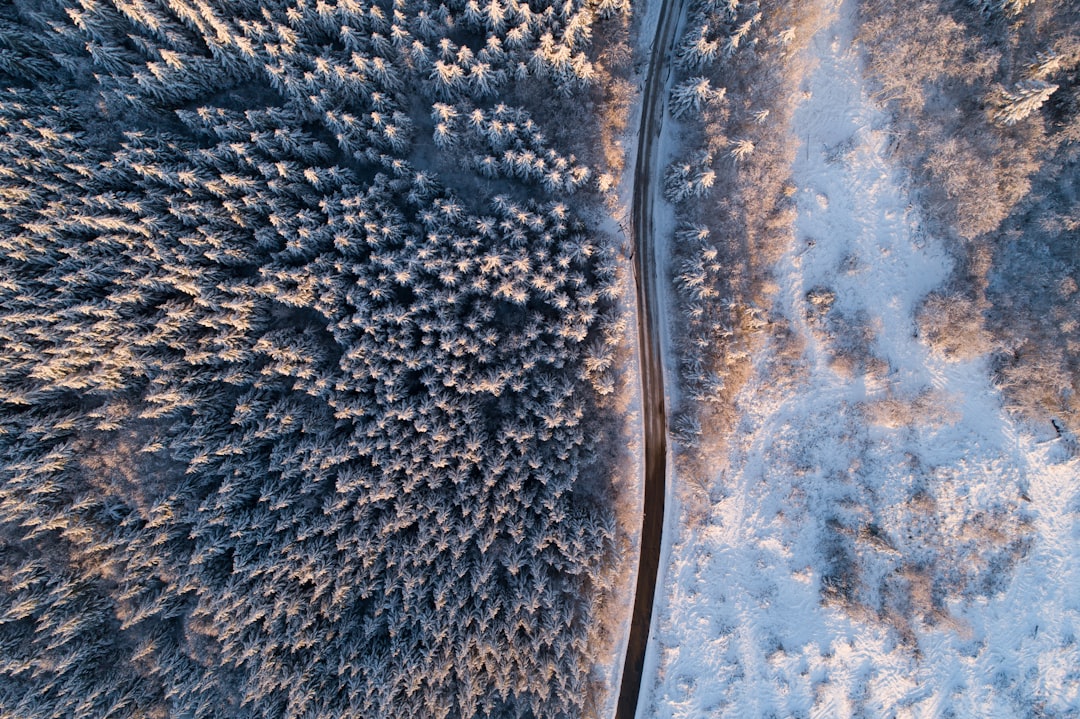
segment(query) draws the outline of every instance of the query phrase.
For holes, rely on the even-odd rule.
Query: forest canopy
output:
[[[583,714],[597,599],[610,581],[614,528],[606,468],[588,460],[612,423],[602,403],[613,387],[612,360],[622,332],[614,246],[582,219],[597,169],[558,140],[533,97],[588,89],[600,69],[591,45],[595,27],[624,21],[629,9],[618,2],[286,0],[18,0],[0,7],[0,505],[0,713],[6,716],[357,717],[571,717]]]

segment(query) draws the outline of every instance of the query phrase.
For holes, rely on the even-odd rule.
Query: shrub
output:
[[[994,347],[993,338],[985,328],[983,314],[974,301],[963,295],[953,292],[934,292],[926,297],[917,311],[917,320],[920,334],[934,351],[951,360],[969,360],[989,353]]]

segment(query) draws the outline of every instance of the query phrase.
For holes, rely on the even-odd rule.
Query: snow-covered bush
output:
[[[970,298],[960,294],[935,292],[926,297],[918,310],[917,317],[920,333],[934,350],[952,359],[967,360],[986,354],[993,349],[993,339],[985,329],[982,313]]]

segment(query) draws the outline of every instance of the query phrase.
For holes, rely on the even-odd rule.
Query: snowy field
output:
[[[914,315],[921,298],[947,280],[952,264],[940,241],[923,231],[899,169],[890,160],[888,120],[867,96],[854,35],[854,2],[827,8],[830,17],[808,47],[812,69],[791,131],[802,145],[792,170],[798,210],[792,249],[775,266],[773,319],[790,327],[790,338],[770,343],[757,359],[754,379],[743,389],[739,407],[742,420],[723,467],[717,466],[709,520],[691,527],[676,520],[654,626],[653,677],[644,683],[640,717],[1048,717],[1080,715],[1080,522],[1080,485],[1076,446],[1052,434],[1036,436],[1004,413],[984,357],[962,362],[936,353],[919,337]]]

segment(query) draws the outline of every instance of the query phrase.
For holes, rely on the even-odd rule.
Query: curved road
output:
[[[638,336],[642,385],[645,479],[643,529],[635,601],[615,719],[635,719],[655,594],[664,517],[667,447],[667,432],[662,360],[657,315],[657,265],[655,260],[653,210],[659,187],[652,182],[663,170],[657,166],[657,139],[663,120],[663,104],[668,62],[674,49],[676,31],[684,0],[660,0],[662,4],[652,47],[648,73],[643,93],[634,181],[632,227],[634,241],[633,262],[638,309]]]

